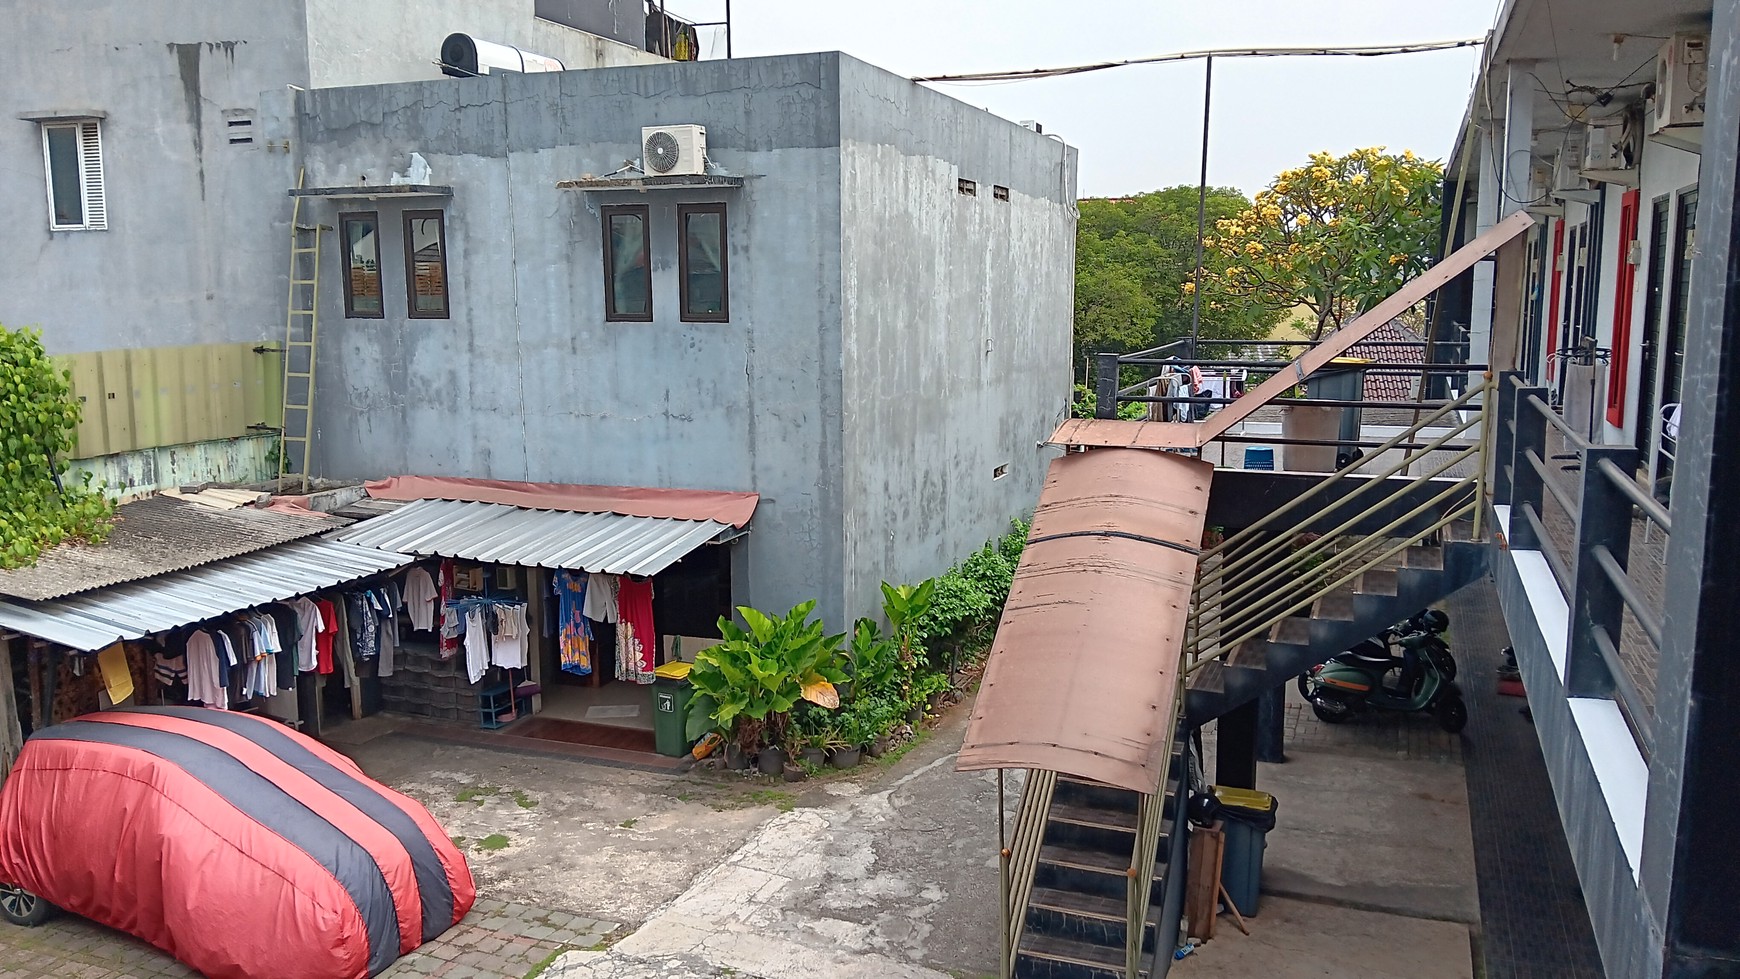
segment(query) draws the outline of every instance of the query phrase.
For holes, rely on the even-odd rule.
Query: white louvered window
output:
[[[42,124],[43,146],[51,230],[106,230],[106,207],[100,123],[97,119],[46,123]]]

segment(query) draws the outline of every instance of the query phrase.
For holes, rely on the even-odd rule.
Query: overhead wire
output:
[[[1284,47],[1208,49],[1171,53],[1138,58],[1058,67],[922,76],[913,76],[912,81],[938,83],[1004,82],[1051,78],[1134,66],[1216,58],[1333,57],[1377,57],[1428,52],[1482,46],[1487,38],[1475,38],[1392,45],[1316,47]]]

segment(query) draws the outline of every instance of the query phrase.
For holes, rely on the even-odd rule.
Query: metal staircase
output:
[[[1031,882],[1014,945],[1012,975],[1018,979],[1120,979],[1131,976],[1153,979],[1165,975],[1176,940],[1183,898],[1184,835],[1180,802],[1184,772],[1182,741],[1175,738],[1169,775],[1160,794],[1150,796],[1066,775],[1054,775],[1043,784],[1029,787],[1050,796],[1033,848]]]
[[[1193,727],[1220,716],[1463,587],[1487,572],[1488,550],[1480,529],[1484,482],[1489,385],[1482,385],[1426,415],[1374,450],[1202,555],[1185,645],[1186,722]]]
[[[301,490],[305,493],[309,486],[318,325],[320,250],[321,233],[329,228],[320,224],[304,225],[300,220],[301,196],[293,197],[285,343],[283,351],[283,408],[278,455],[278,476],[281,487],[286,477],[299,477]],[[303,175],[299,173],[297,187],[303,187]]]

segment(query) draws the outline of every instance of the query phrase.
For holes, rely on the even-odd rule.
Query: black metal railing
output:
[[[1650,545],[1663,549],[1672,524],[1669,513],[1635,479],[1640,456],[1634,447],[1591,444],[1549,405],[1546,388],[1531,385],[1520,371],[1501,374],[1494,455],[1493,504],[1510,507],[1508,546],[1514,551],[1538,551],[1547,562],[1566,600],[1570,617],[1565,683],[1568,696],[1613,699],[1619,703],[1644,754],[1652,753],[1654,737],[1653,689],[1662,636],[1661,595],[1650,595],[1650,584],[1639,581],[1639,563],[1651,561]],[[1639,516],[1662,532],[1637,538],[1633,526]],[[1640,677],[1649,684],[1648,696],[1639,683]],[[1557,511],[1542,511],[1550,500]]]

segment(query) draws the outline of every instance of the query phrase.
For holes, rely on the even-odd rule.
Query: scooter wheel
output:
[[[1296,677],[1296,686],[1299,694],[1302,699],[1309,699],[1308,673],[1302,673]]]
[[[1313,703],[1312,709],[1315,716],[1323,722],[1331,724],[1339,724],[1345,722],[1350,716],[1349,712],[1344,709],[1338,711],[1326,708],[1319,704]]]
[[[1467,707],[1464,700],[1458,695],[1441,698],[1434,708],[1434,716],[1443,730],[1453,734],[1460,733],[1466,726],[1468,719]]]

